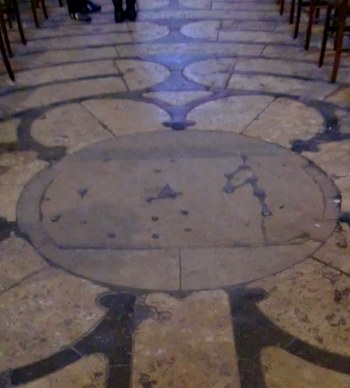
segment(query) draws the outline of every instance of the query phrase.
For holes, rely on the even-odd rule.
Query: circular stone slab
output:
[[[43,171],[25,187],[18,205],[18,221],[20,229],[29,236],[35,248],[51,262],[76,274],[108,285],[154,290],[189,290],[229,286],[248,282],[287,268],[312,254],[331,234],[338,216],[337,192],[331,181],[309,161],[281,147],[237,134],[188,130],[183,132],[158,132],[125,136],[100,142],[66,157],[55,165]]]

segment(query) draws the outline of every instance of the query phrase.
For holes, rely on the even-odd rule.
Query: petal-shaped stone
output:
[[[112,137],[111,133],[103,127],[99,120],[88,110],[82,104],[67,104],[53,109],[46,112],[40,116],[32,123],[31,130],[31,134],[34,139],[41,144],[48,147],[63,146],[67,148],[67,152],[70,153],[75,151],[88,145],[107,138]]]
[[[26,279],[6,292],[0,294],[0,336],[2,340],[0,367],[1,371],[27,365],[45,358],[60,350],[63,346],[67,346],[78,339],[91,329],[102,317],[105,313],[95,305],[95,298],[106,289],[53,268],[48,268]]]
[[[173,298],[165,294],[152,294],[146,297],[145,304],[152,312],[151,317],[143,321],[137,328],[134,340],[134,348],[132,382],[134,388],[149,386],[153,380],[160,387],[189,387],[218,388],[225,387],[236,388],[240,387],[229,305],[227,296],[222,290],[216,291],[195,293],[182,300]]]

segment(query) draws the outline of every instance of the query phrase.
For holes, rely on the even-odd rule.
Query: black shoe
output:
[[[87,0],[86,9],[87,13],[95,13],[100,12],[102,7],[99,5],[94,3],[90,0]]]
[[[85,13],[81,12],[77,12],[75,13],[71,13],[70,16],[71,19],[82,22],[91,22],[91,17]]]
[[[125,17],[122,4],[122,0],[113,0],[114,10],[115,23],[120,23],[124,22],[125,18]]]
[[[137,16],[136,5],[136,0],[126,0],[126,6],[125,17],[130,21],[135,21]]]

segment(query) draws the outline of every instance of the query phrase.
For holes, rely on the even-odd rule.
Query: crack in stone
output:
[[[264,190],[258,186],[258,177],[254,173],[252,168],[247,164],[248,156],[245,154],[239,154],[242,160],[242,164],[238,168],[232,172],[228,174],[224,174],[227,181],[224,187],[223,186],[223,191],[228,194],[233,194],[238,189],[246,185],[250,185],[252,189],[254,195],[259,201],[261,208],[261,215],[264,217],[273,215],[265,201],[267,196]],[[239,178],[242,174],[242,172],[245,176],[242,183],[234,184],[234,180]]]

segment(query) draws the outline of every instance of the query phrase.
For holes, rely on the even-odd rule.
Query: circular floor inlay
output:
[[[226,286],[250,281],[283,269],[307,257],[327,239],[333,229],[338,212],[335,202],[336,190],[324,174],[303,158],[275,145],[235,134],[200,131],[160,132],[127,136],[100,142],[67,157],[35,178],[24,190],[18,208],[18,220],[21,230],[30,236],[34,246],[52,262],[79,275],[108,284],[146,289],[195,289]]]

